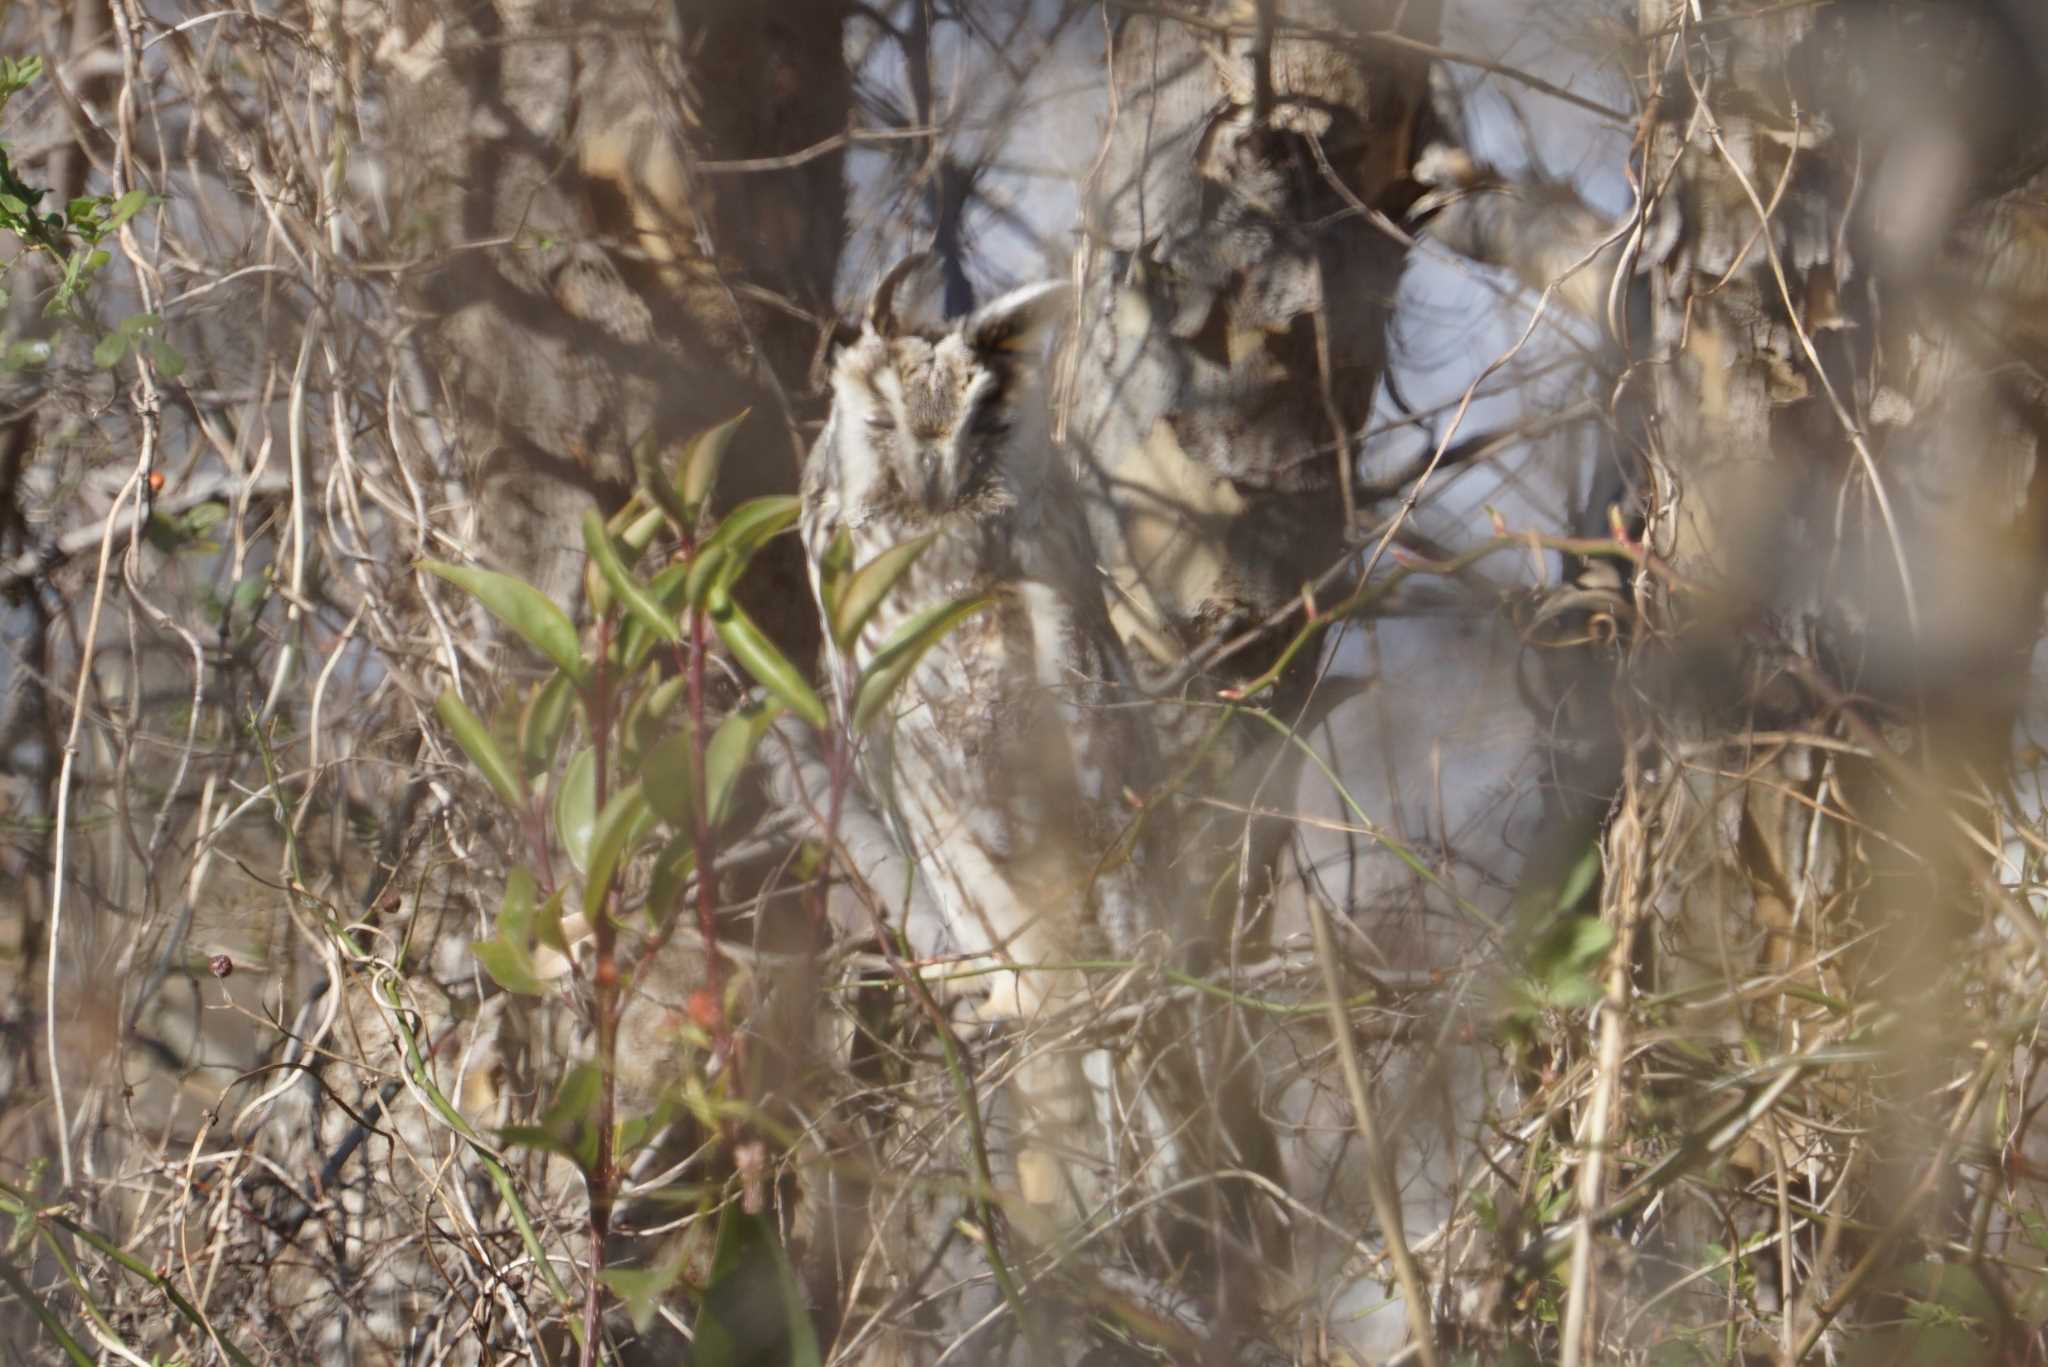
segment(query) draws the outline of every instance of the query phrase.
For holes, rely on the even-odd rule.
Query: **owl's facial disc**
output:
[[[859,464],[853,483],[881,491],[932,516],[944,514],[1006,480],[1006,458],[1020,458],[1011,436],[1020,385],[1028,386],[1034,373],[1032,346],[1063,292],[1052,286],[1015,292],[937,336],[885,333],[871,321],[858,342],[840,354],[833,375],[836,411],[862,430],[868,460]]]

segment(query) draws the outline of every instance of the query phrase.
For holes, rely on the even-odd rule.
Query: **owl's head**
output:
[[[893,268],[878,286],[858,338],[839,353],[832,369],[833,423],[844,479],[870,486],[861,492],[908,509],[936,515],[986,492],[1014,491],[1034,480],[1050,457],[1037,382],[1044,336],[1063,311],[1068,292],[1061,282],[1040,283],[1014,290],[939,331],[908,328],[899,323],[894,300],[900,285],[924,260],[915,256]],[[849,446],[870,456],[858,469],[846,467]]]

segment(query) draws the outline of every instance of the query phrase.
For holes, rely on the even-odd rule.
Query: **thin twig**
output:
[[[1328,912],[1319,899],[1309,898],[1308,910],[1329,1008],[1329,1021],[1356,1127],[1365,1148],[1365,1168],[1369,1197],[1402,1293],[1414,1349],[1424,1367],[1436,1367],[1434,1326],[1423,1278],[1405,1238],[1399,1198],[1392,1179],[1392,1157],[1383,1143],[1346,1014],[1340,1004],[1344,999]]]

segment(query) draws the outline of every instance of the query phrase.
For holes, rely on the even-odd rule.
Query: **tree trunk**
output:
[[[724,466],[723,500],[794,490],[806,440],[800,426],[811,361],[833,316],[833,282],[846,224],[842,156],[833,139],[848,127],[852,95],[842,52],[843,0],[808,0],[765,6],[734,0],[671,7],[642,0],[611,0],[600,6],[508,0],[441,13],[421,5],[379,48],[394,88],[404,237],[440,249],[439,267],[424,279],[420,300],[434,320],[438,374],[468,402],[464,446],[483,459],[475,474],[484,542],[502,562],[536,576],[559,601],[572,603],[582,556],[576,526],[590,496],[615,504],[633,484],[632,444],[648,437],[662,448],[752,407],[755,411]],[[817,632],[797,606],[807,601],[800,567],[786,541],[771,551],[756,589],[766,620],[803,659]]]
[[[1115,619],[1140,661],[1173,672],[1197,657],[1220,682],[1245,682],[1265,672],[1298,625],[1303,588],[1339,567],[1357,534],[1351,468],[1386,358],[1386,326],[1406,246],[1368,211],[1402,212],[1413,192],[1409,170],[1428,111],[1426,60],[1410,49],[1374,41],[1380,29],[1426,41],[1436,37],[1437,4],[1379,0],[1366,4],[1309,3],[1183,7],[1171,18],[1133,4],[1117,30],[1110,78],[1116,115],[1088,191],[1080,312],[1066,426],[1092,486],[1091,527],[1111,578]]]

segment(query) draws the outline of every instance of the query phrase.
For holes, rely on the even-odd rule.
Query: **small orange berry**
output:
[[[715,1031],[723,1022],[723,1012],[718,999],[706,989],[699,988],[692,991],[688,1000],[688,1009],[691,1021],[704,1031]]]

